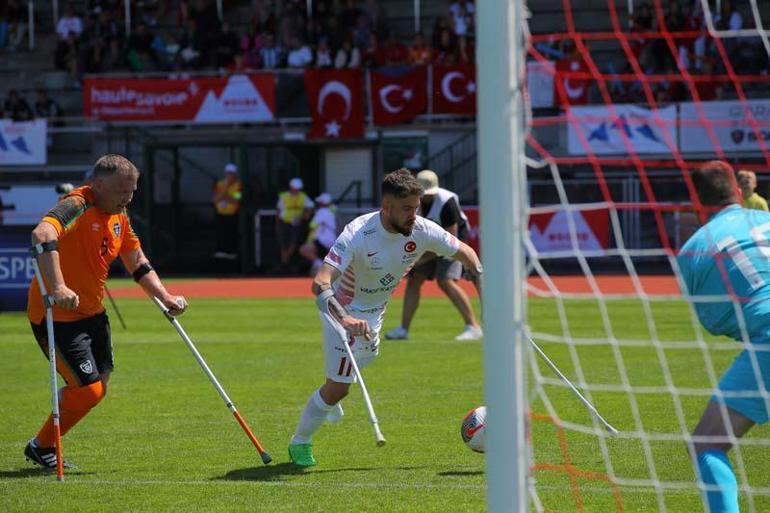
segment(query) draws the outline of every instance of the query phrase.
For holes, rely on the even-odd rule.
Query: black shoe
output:
[[[23,452],[27,460],[42,467],[49,469],[56,469],[57,464],[56,449],[54,448],[44,448],[33,446],[32,441],[30,441]],[[73,469],[77,467],[64,460],[63,465],[64,468]]]

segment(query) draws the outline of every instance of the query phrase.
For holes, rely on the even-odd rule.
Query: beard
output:
[[[389,221],[390,225],[399,233],[407,237],[411,235],[414,227],[414,221],[410,224],[400,224],[394,219],[392,217]]]

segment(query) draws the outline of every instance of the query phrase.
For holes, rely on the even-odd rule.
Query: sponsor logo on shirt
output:
[[[377,229],[375,228],[367,230],[365,230],[363,231],[363,235],[366,236],[372,235],[376,233]]]
[[[121,229],[120,224],[116,222],[113,226],[113,233],[114,233],[116,237],[120,237],[121,231]]]
[[[100,231],[101,229],[101,225],[98,223],[95,222],[91,224],[92,231]]]
[[[386,275],[379,280],[382,285],[386,286],[393,282],[395,279],[391,273],[387,273]]]
[[[412,253],[416,250],[417,246],[415,242],[413,241],[408,241],[404,246],[404,250],[408,253]]]

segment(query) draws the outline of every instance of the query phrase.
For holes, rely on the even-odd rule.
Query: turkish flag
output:
[[[446,113],[475,115],[476,111],[476,90],[475,67],[471,66],[433,66],[433,113]]]
[[[375,125],[392,125],[410,121],[420,114],[425,112],[427,104],[427,93],[426,89],[427,73],[425,67],[418,67],[401,74],[391,73],[387,71],[371,71],[371,88],[373,121]]]
[[[568,58],[557,61],[556,66],[556,80],[560,83],[564,90],[565,98],[560,95],[557,88],[557,97],[562,105],[584,105],[588,103],[588,95],[590,80],[583,78],[572,78],[564,76],[564,72],[589,72],[582,59],[578,58]]]
[[[305,70],[304,75],[305,88],[312,118],[311,128],[307,135],[311,138],[361,138],[364,134],[364,115],[363,106],[364,100],[362,71],[357,69],[348,70]]]

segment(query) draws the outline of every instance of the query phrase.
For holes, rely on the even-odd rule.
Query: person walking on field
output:
[[[53,303],[53,321],[57,358],[57,370],[67,384],[60,391],[60,423],[62,436],[72,429],[105,397],[113,363],[110,324],[102,303],[105,284],[112,261],[119,255],[126,268],[148,295],[157,297],[174,316],[183,313],[187,307],[186,299],[168,292],[144,255],[139,241],[130,224],[126,209],[131,201],[138,182],[139,172],[132,162],[119,155],[107,154],[96,161],[90,183],[67,194],[46,214],[32,232],[31,240],[46,288]],[[23,454],[29,461],[46,468],[57,468],[53,419],[50,415],[35,437],[28,442]],[[36,341],[47,357],[48,349],[45,310],[38,282],[34,278],[29,288],[27,314]]]
[[[460,340],[477,340],[482,338],[483,332],[476,319],[468,296],[458,283],[463,273],[462,262],[429,253],[422,257],[409,274],[404,298],[401,325],[385,334],[385,338],[391,340],[403,340],[409,338],[409,329],[420,300],[421,287],[425,281],[435,279],[439,287],[449,298],[464,320],[465,328],[455,339]],[[424,188],[424,194],[421,199],[421,215],[437,224],[462,241],[467,237],[468,221],[460,206],[457,194],[440,187],[437,174],[430,170],[422,170],[417,175],[417,179]]]

